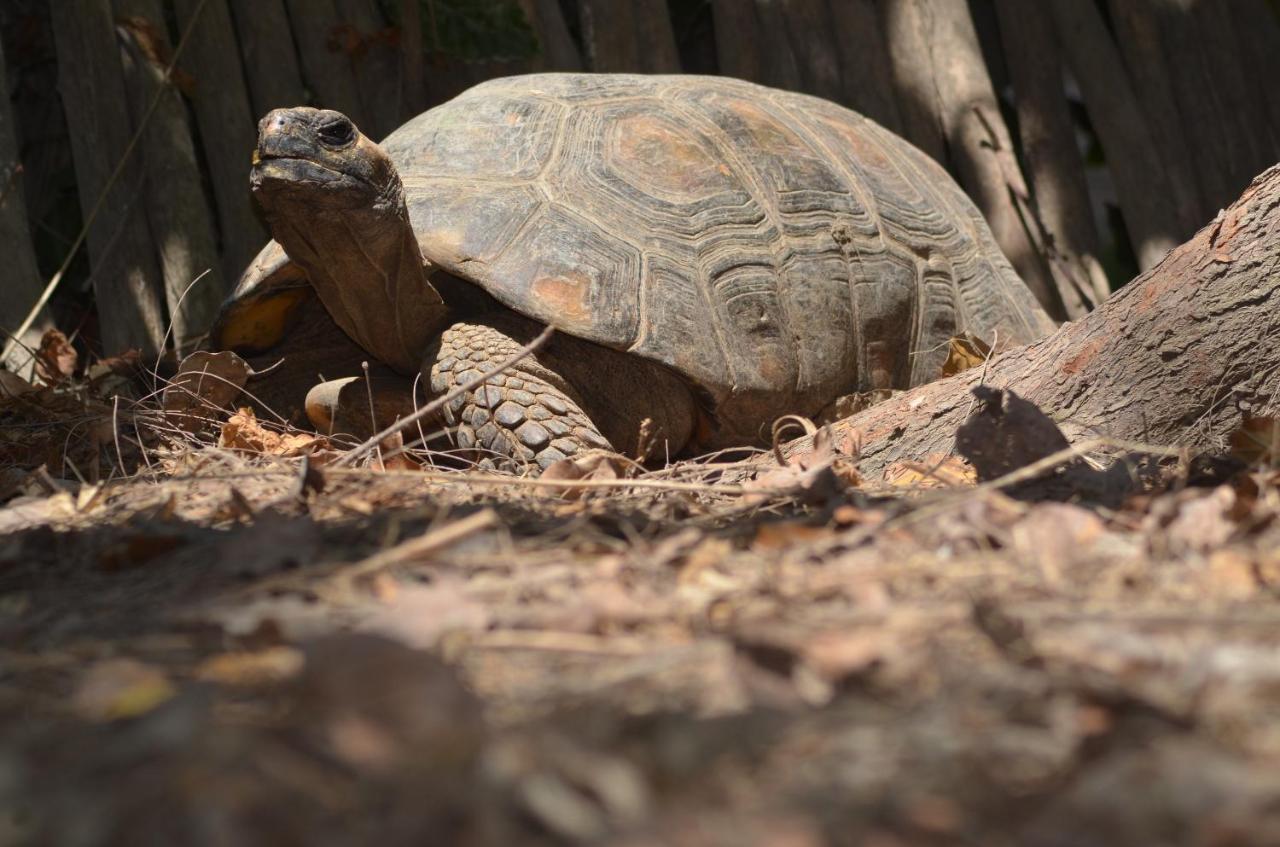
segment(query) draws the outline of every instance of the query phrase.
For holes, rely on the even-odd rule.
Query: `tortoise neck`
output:
[[[373,357],[404,373],[417,373],[429,341],[442,329],[447,309],[429,279],[431,267],[422,256],[397,179],[394,190],[369,207],[338,210],[311,210],[310,214],[291,215],[287,222],[272,221],[274,233],[292,259],[303,266],[326,308],[337,324]]]

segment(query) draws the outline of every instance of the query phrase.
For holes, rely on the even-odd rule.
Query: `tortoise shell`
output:
[[[404,124],[380,144],[399,168],[410,213],[425,258],[478,285],[507,307],[576,336],[663,363],[702,388],[725,416],[737,409],[757,419],[790,411],[812,413],[836,397],[856,391],[915,385],[938,377],[949,337],[967,331],[988,340],[1025,344],[1054,327],[1003,256],[979,212],[944,170],[916,148],[866,118],[830,102],[723,77],[565,74],[539,74],[491,80]]]

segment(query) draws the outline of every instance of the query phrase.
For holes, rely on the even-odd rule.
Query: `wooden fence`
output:
[[[164,347],[166,327],[179,350],[195,345],[236,277],[268,237],[251,205],[246,178],[257,118],[272,108],[310,102],[348,112],[371,137],[382,137],[406,118],[487,77],[537,70],[718,72],[833,99],[865,113],[945,163],[983,210],[1003,248],[1038,297],[1059,317],[1078,317],[1098,302],[1127,267],[1115,250],[1130,244],[1137,268],[1147,268],[1234,198],[1253,176],[1280,158],[1280,23],[1268,0],[641,0],[223,0],[14,0],[1,19],[9,61],[0,67],[0,232],[0,326],[27,343],[56,318],[60,309],[89,281],[97,314],[86,333],[100,353]],[[480,9],[480,24],[505,21],[537,46],[522,57],[476,56],[442,41],[442,24]],[[50,200],[69,155],[79,217]],[[479,31],[480,50],[512,33]],[[57,104],[57,115],[33,105],[41,96]],[[5,356],[13,362],[21,349],[11,342]]]

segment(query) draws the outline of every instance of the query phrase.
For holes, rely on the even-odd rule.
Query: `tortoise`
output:
[[[914,386],[939,376],[949,337],[965,332],[1009,345],[1031,342],[1054,326],[1003,256],[979,211],[937,162],[870,120],[829,101],[723,77],[684,75],[537,74],[490,80],[411,120],[376,145],[339,112],[303,107],[271,111],[261,122],[250,185],[275,238],[243,274],[214,327],[214,347],[260,353],[292,349],[308,380],[322,380],[303,403],[314,423],[332,425],[343,386],[350,386],[361,357],[383,363],[382,378],[406,404],[413,376],[435,397],[473,379],[519,350],[549,323],[558,330],[548,345],[442,410],[459,446],[505,464],[539,469],[594,447],[633,451],[643,436],[666,455],[767,441],[770,423],[787,413],[815,417],[842,395]],[[319,365],[306,356],[345,345]],[[370,409],[360,388],[356,408]]]

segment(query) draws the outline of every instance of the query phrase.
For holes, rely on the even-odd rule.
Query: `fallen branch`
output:
[[[1044,410],[1073,442],[1093,436],[1204,449],[1220,448],[1240,423],[1242,409],[1261,416],[1280,411],[1280,169],[1277,165],[1259,176],[1236,202],[1193,237],[1082,320],[1066,324],[1050,337],[992,358],[986,373],[976,368],[906,392],[834,424],[837,437],[856,432],[863,447],[858,469],[871,480],[897,460],[919,461],[954,453],[955,432],[970,411],[972,386],[982,383],[1012,389]],[[788,454],[813,448],[809,437],[788,444]]]

